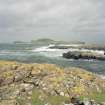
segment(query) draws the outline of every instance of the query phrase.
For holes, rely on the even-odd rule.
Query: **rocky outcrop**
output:
[[[72,97],[79,97],[84,96],[82,97],[92,96],[95,94],[105,94],[105,80],[100,77],[100,76],[87,71],[83,69],[75,68],[62,68],[55,66],[57,65],[49,64],[24,64],[15,62],[1,61],[0,62],[0,105],[35,105],[32,103],[38,103],[36,102],[40,99],[42,102],[43,100],[43,104],[34,104],[37,105],[67,105],[65,101],[65,100],[69,100],[69,105],[72,98],[73,99]],[[56,101],[52,101],[48,98],[51,97],[52,99],[52,96],[57,97],[60,97],[60,98],[58,98],[57,103],[60,100],[61,104],[51,104],[50,101],[54,103]],[[61,96],[62,97],[64,98],[62,100]],[[33,101],[34,99],[35,101],[35,102]]]
[[[89,59],[101,60],[105,60],[105,55],[96,53],[88,52],[74,51],[70,51],[66,53],[63,53],[63,57],[69,59],[78,59],[76,60],[81,59],[86,59],[91,60]]]

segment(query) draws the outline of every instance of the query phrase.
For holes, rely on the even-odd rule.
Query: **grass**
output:
[[[62,103],[70,101],[71,100],[67,97],[61,96],[52,96],[42,92],[38,89],[34,89],[32,97],[32,105],[44,105],[46,103],[50,103],[52,105],[61,105]],[[84,96],[80,96],[80,100],[84,100],[82,99],[87,98],[95,100],[97,102],[105,102],[105,92],[101,93],[93,92],[95,93],[90,94],[92,95]],[[42,100],[38,97],[42,96],[43,98],[43,100]]]
[[[92,93],[94,94],[89,97],[91,98],[98,102],[105,102],[105,92],[101,93]]]
[[[32,99],[32,105],[45,105],[46,103],[50,103],[52,105],[61,105],[63,102],[68,101],[69,101],[69,98],[62,96],[53,96],[49,95],[46,93],[41,92],[39,89],[35,89],[33,90]],[[42,96],[42,99],[39,98]]]
[[[34,88],[32,96],[32,105],[44,105],[44,101],[39,98],[43,95],[42,93],[39,89],[35,88]]]
[[[101,93],[93,92],[95,93],[90,94],[92,95],[84,96],[80,96],[80,100],[83,100],[85,98],[92,99],[96,101],[97,102],[105,102],[105,92]]]
[[[69,98],[62,96],[50,96],[45,100],[50,103],[52,104],[50,105],[60,105],[66,101],[69,101]]]

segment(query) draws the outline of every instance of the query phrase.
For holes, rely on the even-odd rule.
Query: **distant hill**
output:
[[[37,41],[40,42],[38,41],[43,42],[56,42],[54,40],[46,38],[42,38],[44,39],[39,39],[35,40]]]
[[[50,39],[48,38],[40,38],[42,39],[32,40],[31,39],[31,43],[36,44],[85,44],[85,42],[75,41],[70,42],[64,41],[62,41],[58,40],[60,41]]]
[[[26,44],[39,45],[43,45],[56,44],[54,45],[63,44],[85,44],[85,42],[75,41],[67,42],[69,41],[56,40],[51,39],[47,38],[42,38],[38,39],[32,40],[30,42],[18,41],[14,41],[13,44]]]
[[[42,39],[32,40],[31,39],[31,43],[50,43],[48,44],[52,43],[57,42],[51,39],[45,38]]]

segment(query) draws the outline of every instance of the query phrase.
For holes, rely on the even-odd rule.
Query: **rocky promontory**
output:
[[[100,103],[104,105],[105,105],[105,80],[101,78],[102,77],[98,75],[87,71],[83,69],[73,67],[71,68],[62,68],[52,64],[27,64],[15,62],[4,61],[0,61],[0,105],[72,105],[70,104],[74,105],[76,103],[77,105],[82,104],[80,105],[85,104],[85,102],[91,103],[88,105],[93,105],[92,102],[97,105]],[[83,101],[84,97],[85,99],[89,99],[90,101]],[[82,102],[77,100],[77,96],[81,101],[82,99]]]
[[[91,60],[91,59],[95,60],[93,59],[98,60],[105,60],[105,54],[99,53],[95,51],[94,52],[88,51],[70,51],[66,53],[63,53],[63,57],[69,59],[77,59],[75,60],[82,59],[86,59]]]

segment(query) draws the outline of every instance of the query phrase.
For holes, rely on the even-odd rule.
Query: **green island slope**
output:
[[[95,100],[97,102],[105,102],[105,81],[102,77],[98,75],[87,71],[83,69],[73,67],[71,68],[62,68],[52,64],[27,64],[16,62],[4,61],[0,61],[0,105],[66,105],[62,103],[69,102],[70,102],[71,98],[74,97],[78,97],[82,100],[83,98],[87,98]]]

